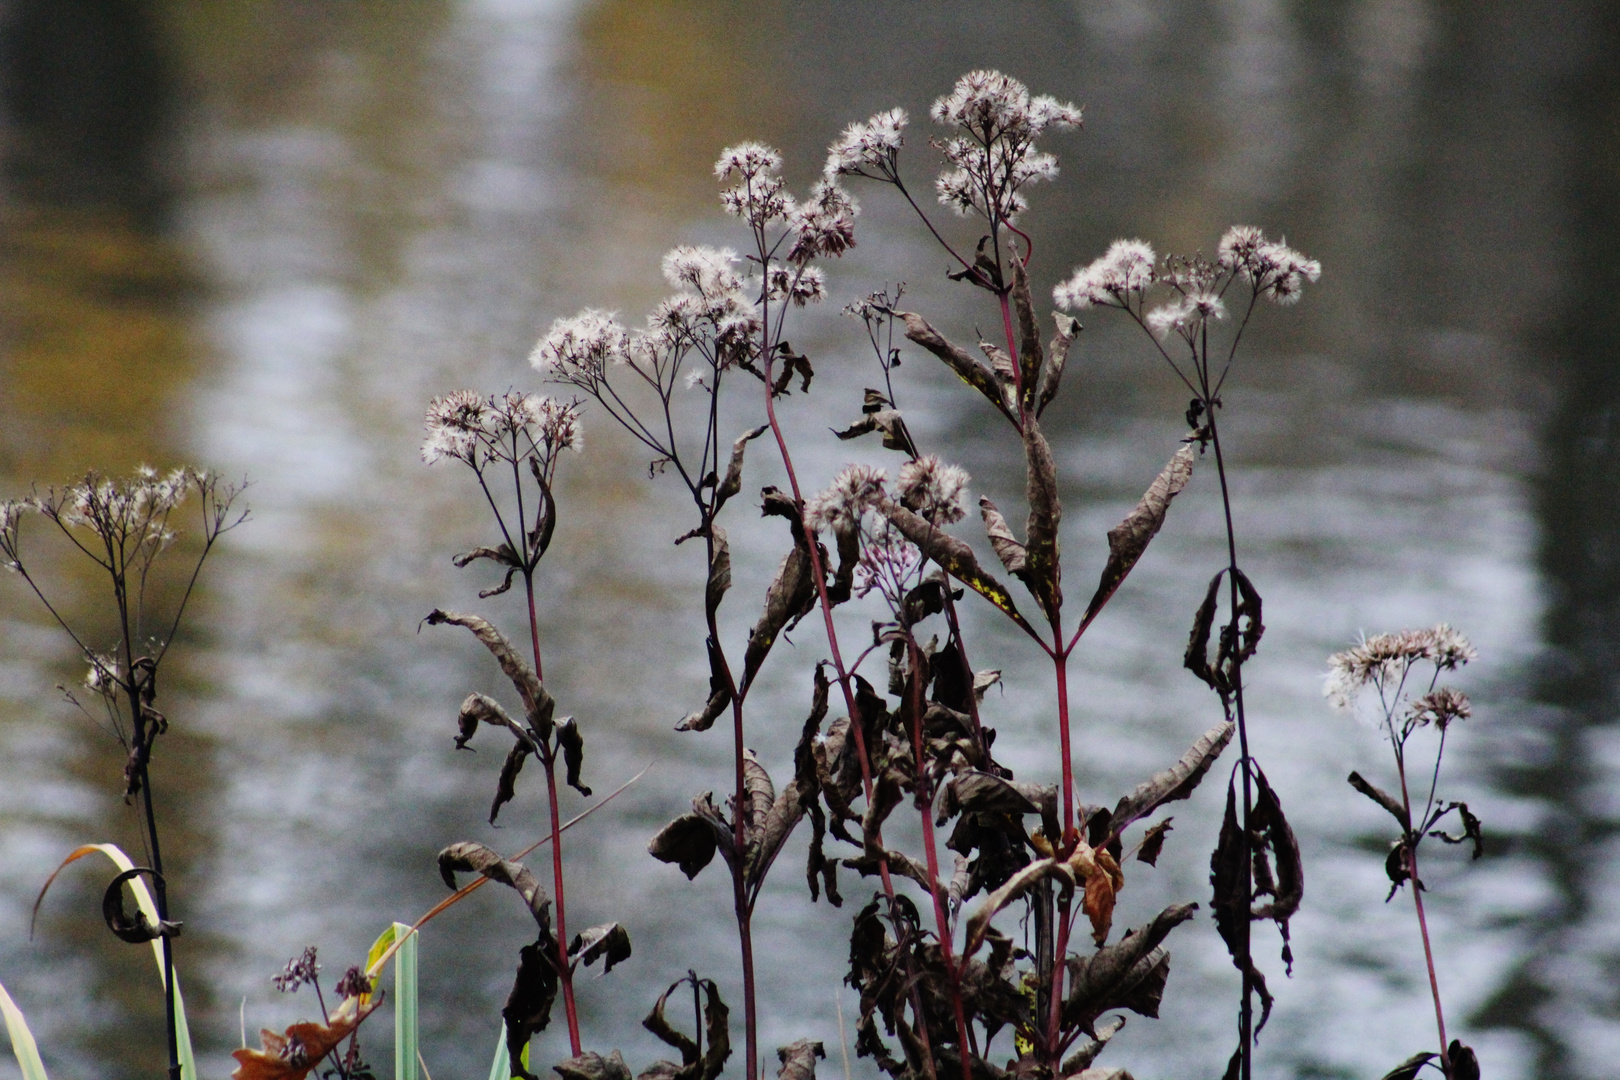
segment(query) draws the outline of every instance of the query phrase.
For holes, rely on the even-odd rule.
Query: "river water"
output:
[[[524,356],[551,319],[594,304],[637,320],[661,295],[657,258],[680,241],[741,245],[716,204],[710,166],[721,145],[754,137],[782,146],[796,188],[814,179],[825,143],[847,122],[899,103],[918,118],[964,69],[993,65],[1086,108],[1086,131],[1049,140],[1064,173],[1033,197],[1037,295],[1123,234],[1172,250],[1210,249],[1228,223],[1256,222],[1323,261],[1324,279],[1297,308],[1265,312],[1224,397],[1241,555],[1266,599],[1267,637],[1248,674],[1255,748],[1299,833],[1308,863],[1293,977],[1260,945],[1279,1002],[1258,1059],[1265,1077],[1376,1077],[1433,1038],[1421,949],[1405,896],[1384,905],[1387,820],[1343,782],[1349,769],[1390,777],[1385,744],[1320,699],[1326,655],[1368,633],[1447,620],[1471,635],[1482,657],[1460,680],[1477,707],[1448,755],[1446,789],[1485,819],[1488,858],[1431,857],[1425,876],[1448,1020],[1496,1077],[1608,1077],[1620,1045],[1615,675],[1620,625],[1615,241],[1617,29],[1605,5],[1371,0],[1319,7],[1258,0],[997,5],[468,2],[183,4],[8,0],[3,15],[6,179],[0,215],[0,469],[9,495],[99,468],[191,461],[248,481],[253,515],[211,562],[166,695],[174,729],[161,746],[156,787],[184,934],[177,949],[205,1075],[225,1075],[240,1034],[308,1014],[269,986],[284,960],[313,943],[335,976],[393,919],[411,920],[442,896],[432,855],[460,838],[514,850],[537,838],[545,808],[531,776],[496,831],[484,822],[498,758],[451,751],[455,707],[468,690],[500,691],[498,673],[471,640],[417,624],[431,607],[475,607],[516,628],[522,616],[448,558],[488,536],[469,478],[417,457],[423,404],[449,388],[538,389]],[[690,968],[718,979],[742,1031],[728,885],[714,868],[693,883],[644,855],[646,838],[697,793],[729,786],[728,738],[670,730],[704,695],[700,556],[669,542],[688,527],[675,493],[598,414],[561,487],[561,525],[541,578],[547,682],[588,734],[587,778],[600,796],[652,763],[642,781],[566,837],[571,924],[623,920],[636,940],[633,961],[580,989],[587,1043],[645,1065],[659,1051],[637,1023],[662,988]],[[59,1076],[134,1077],[161,1067],[161,1004],[147,955],[111,943],[94,914],[101,872],[71,871],[26,931],[38,885],[76,843],[112,839],[139,854],[137,820],[116,796],[122,753],[51,688],[78,678],[75,657],[13,580],[0,594],[0,971]],[[1225,549],[1213,472],[1201,472],[1074,662],[1078,780],[1102,803],[1171,760],[1218,718],[1218,704],[1178,663],[1191,613]],[[1185,401],[1139,339],[1092,318],[1051,427],[1064,486],[1071,593],[1101,567],[1105,537],[1176,446]],[[878,374],[839,305],[890,281],[960,341],[996,315],[943,277],[945,260],[886,191],[861,190],[860,247],[829,269],[834,301],[791,335],[816,363],[815,391],[786,415],[812,485],[851,457],[894,466],[877,448],[832,441]],[[849,914],[804,895],[801,836],[782,857],[757,917],[764,1047],[818,1037],[834,1076],[856,1003],[840,982]],[[490,888],[429,926],[422,940],[424,1057],[436,1076],[486,1075],[525,913]],[[1236,977],[1207,917],[1178,931],[1162,1020],[1134,1018],[1104,1061],[1146,1077],[1218,1076],[1230,1048]],[[1018,502],[1017,452],[955,381],[908,353],[898,390],[919,443],[963,464],[1003,507]],[[986,708],[1020,777],[1052,778],[1049,676],[985,611],[968,608],[976,664],[1005,671]],[[1173,900],[1203,900],[1221,793],[1213,781],[1182,810],[1158,869],[1132,868],[1117,923],[1132,926]],[[826,642],[807,623],[762,677],[749,741],[781,779]],[[740,642],[784,538],[742,508],[730,526],[738,563],[724,626]],[[70,616],[93,619],[92,578],[52,563]],[[782,480],[762,443],[744,491]],[[908,150],[920,187],[930,166],[920,119]],[[547,1061],[567,1053],[559,1022],[535,1044]],[[386,1030],[369,1041],[386,1072]]]

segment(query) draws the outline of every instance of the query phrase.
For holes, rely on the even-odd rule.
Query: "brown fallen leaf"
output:
[[[233,1080],[302,1080],[344,1039],[348,1037],[380,1004],[380,999],[363,1008],[358,1006],[358,998],[348,998],[328,1018],[326,1023],[302,1022],[291,1025],[281,1034],[261,1028],[261,1050],[242,1048],[232,1052],[239,1066],[231,1073]]]

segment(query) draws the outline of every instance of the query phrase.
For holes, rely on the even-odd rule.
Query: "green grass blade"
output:
[[[489,1080],[511,1080],[512,1074],[509,1055],[506,1042],[506,1028],[503,1021],[496,1050],[489,1075]]]
[[[175,976],[176,1031],[182,1080],[198,1080],[188,1021],[177,968]],[[35,903],[36,912],[50,885],[65,867],[83,857],[99,852],[115,864],[122,873],[132,870],[134,865],[125,852],[115,844],[84,844],[69,855],[49,878]],[[136,876],[129,883],[139,908],[152,925],[157,925],[159,918],[155,903],[144,881]],[[163,956],[163,941],[160,937],[151,942],[161,984],[166,986]]]
[[[38,1050],[37,1044],[23,1014],[4,987],[0,983],[0,1012],[3,1016],[17,1062],[24,1080],[49,1080]]]
[[[396,923],[392,927],[398,946],[394,956],[395,978],[394,1006],[396,1049],[396,1080],[419,1080],[418,986],[418,936],[408,924]]]

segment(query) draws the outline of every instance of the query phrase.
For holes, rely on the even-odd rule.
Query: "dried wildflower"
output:
[[[1151,246],[1141,240],[1115,240],[1104,255],[1085,267],[1077,269],[1071,279],[1053,288],[1054,302],[1064,310],[1084,309],[1094,304],[1109,306],[1126,307],[1132,295],[1139,297],[1154,281],[1156,256]]]
[[[1223,236],[1218,248],[1219,265],[1241,275],[1253,285],[1257,294],[1281,304],[1296,303],[1306,282],[1314,283],[1320,278],[1321,264],[1288,247],[1285,242],[1268,242],[1259,228],[1251,226],[1234,226]]]
[[[566,447],[578,453],[583,452],[583,428],[578,401],[564,402],[555,398],[532,396],[536,398],[535,407],[536,414],[535,421],[539,436],[538,441],[543,442],[549,454]]]
[[[805,514],[806,524],[813,530],[829,529],[839,531],[855,527],[863,513],[880,493],[887,478],[884,470],[861,464],[850,464],[842,470],[827,489],[812,498],[806,503]]]
[[[18,529],[22,514],[37,509],[33,502],[28,500],[0,500],[0,552],[6,556],[3,566],[7,571],[14,571],[18,569],[17,553]]]
[[[737,253],[729,248],[714,248],[697,245],[680,245],[668,251],[662,258],[662,273],[672,287],[688,289],[705,298],[714,298],[742,289],[742,281],[733,268],[738,261]]]
[[[1174,332],[1191,341],[1207,321],[1225,318],[1225,307],[1220,297],[1213,292],[1199,291],[1186,293],[1177,301],[1161,306],[1148,313],[1144,320],[1150,330],[1159,337],[1163,338]]]
[[[1410,707],[1409,716],[1412,723],[1419,726],[1433,725],[1443,731],[1454,721],[1467,719],[1472,715],[1471,704],[1466,695],[1452,688],[1443,687],[1415,700]]]
[[[336,992],[340,998],[358,997],[372,992],[374,981],[364,973],[360,966],[351,966],[340,979],[336,986]]]
[[[1478,653],[1467,639],[1447,624],[1443,623],[1427,629],[1412,629],[1365,638],[1359,645],[1329,657],[1329,672],[1324,692],[1336,707],[1349,708],[1360,688],[1370,685],[1382,690],[1393,682],[1398,684],[1413,663],[1426,660],[1432,662],[1438,670],[1450,670],[1476,659]]]
[[[842,175],[859,175],[875,179],[892,180],[897,177],[897,155],[903,144],[903,130],[910,119],[903,109],[896,108],[877,113],[863,123],[852,123],[830,147],[824,173],[829,180]]]
[[[962,468],[941,463],[936,455],[926,455],[901,467],[897,484],[898,492],[903,505],[937,524],[951,524],[961,520],[965,515],[963,499],[970,477]]]
[[[735,175],[739,183],[721,193],[721,203],[728,213],[743,219],[756,228],[789,215],[794,209],[794,201],[786,192],[780,175],[781,155],[776,149],[755,142],[745,142],[725,149],[714,166],[717,179],[725,180]]]
[[[279,991],[286,993],[296,991],[301,985],[314,983],[321,968],[317,961],[317,949],[313,946],[305,948],[299,956],[288,961],[282,974],[274,977],[272,981]]]
[[[818,302],[825,298],[826,293],[825,278],[819,268],[813,267],[794,268],[774,263],[768,275],[769,288],[768,294],[772,300],[787,299],[797,306]]]
[[[89,669],[83,681],[85,689],[102,697],[113,698],[119,694],[124,685],[122,668],[116,657],[97,654],[92,654],[88,657]]]
[[[855,572],[856,595],[863,597],[876,590],[884,597],[892,610],[898,613],[902,609],[906,594],[915,583],[924,560],[919,548],[885,523],[875,534],[865,538]]]
[[[1057,176],[1056,157],[1034,149],[1034,140],[1048,128],[1069,128],[1081,124],[1081,109],[1047,96],[1032,98],[1024,84],[997,71],[977,70],[961,77],[951,93],[936,100],[930,112],[935,121],[960,128],[964,135],[935,142],[950,167],[943,171],[934,184],[940,202],[963,215],[978,213],[994,221],[1011,221],[1028,206],[1019,189],[1029,183]]]
[[[573,384],[590,391],[599,385],[609,364],[623,364],[628,357],[629,334],[617,321],[614,313],[596,309],[586,309],[574,316],[556,319],[547,333],[537,344],[530,357],[530,365],[550,379]]]
[[[859,207],[846,191],[833,180],[822,180],[816,184],[809,199],[792,212],[789,222],[792,244],[786,256],[789,262],[801,265],[816,257],[839,257],[847,250],[855,246],[854,221],[859,212]]]

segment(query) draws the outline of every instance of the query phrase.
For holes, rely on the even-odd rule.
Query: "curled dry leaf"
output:
[[[849,440],[877,430],[883,434],[882,444],[884,448],[902,452],[915,459],[919,455],[901,414],[881,392],[868,387],[865,391],[862,418],[846,429],[833,432],[841,440]]]
[[[948,573],[995,605],[1022,627],[1029,631],[1028,624],[1018,611],[1006,586],[982,569],[971,549],[966,543],[941,531],[937,526],[885,496],[881,496],[875,506],[902,535],[916,545]]]
[[[569,954],[589,968],[598,958],[604,961],[603,974],[610,972],[616,965],[631,956],[631,941],[627,930],[619,923],[614,922],[591,927],[575,937],[568,950]]]
[[[1349,784],[1390,813],[1401,826],[1404,833],[1409,833],[1411,829],[1410,821],[1404,806],[1391,795],[1367,781],[1356,771],[1352,771],[1348,778]]]
[[[536,942],[523,946],[519,954],[519,964],[513,985],[503,1006],[502,1016],[506,1029],[506,1042],[512,1075],[527,1080],[539,1080],[522,1065],[523,1052],[534,1034],[545,1029],[558,991],[559,977],[554,953],[555,943],[547,927],[543,926]]]
[[[1171,501],[1185,486],[1192,476],[1195,453],[1192,443],[1183,443],[1137,504],[1122,522],[1108,533],[1110,555],[1082,622],[1082,626],[1089,624],[1118,589],[1163,524]]]
[[[492,802],[488,820],[491,824],[495,823],[501,808],[515,797],[515,783],[531,750],[528,741],[517,741],[510,749],[504,761],[498,780],[497,791]]]
[[[568,716],[557,727],[557,738],[563,753],[566,771],[566,783],[577,790],[582,795],[588,797],[592,794],[592,789],[582,783],[580,774],[582,766],[584,751],[583,737],[575,719]]]
[[[1411,1056],[1382,1077],[1381,1080],[1414,1080],[1424,1065],[1437,1058],[1436,1054],[1432,1052],[1421,1052]]]
[[[1081,1071],[1089,1067],[1106,1047],[1107,1043],[1126,1026],[1126,1017],[1120,1014],[1107,1023],[1095,1026],[1091,1040],[1063,1062],[1061,1072],[1064,1077],[1085,1076]]]
[[[1166,836],[1172,829],[1173,817],[1168,817],[1147,830],[1137,850],[1137,859],[1150,866],[1156,866],[1157,860],[1161,853]]]
[[[1005,518],[993,502],[986,497],[981,496],[979,504],[987,535],[996,554],[1009,574],[1022,578],[1027,568],[1027,557],[1025,545],[1014,536]]]
[[[816,1060],[826,1058],[824,1046],[821,1042],[808,1039],[800,1039],[789,1045],[778,1049],[777,1054],[781,1065],[777,1074],[779,1080],[815,1080]]]
[[[1175,765],[1154,775],[1121,799],[1112,812],[1109,840],[1117,839],[1129,825],[1152,813],[1165,803],[1188,798],[1229,743],[1236,727],[1231,721],[1222,721],[1199,738]]]
[[[749,687],[781,632],[813,609],[816,599],[809,544],[798,508],[792,499],[774,487],[762,489],[764,516],[783,516],[790,524],[794,547],[783,559],[767,591],[764,609],[750,633],[744,659],[744,671],[739,690],[744,691]]]
[[[643,1078],[657,1069],[657,1075],[672,1080],[716,1080],[731,1052],[729,1040],[729,1011],[723,1002],[714,981],[690,975],[673,983],[660,997],[642,1024],[648,1031],[680,1052],[683,1064],[670,1070],[659,1068],[674,1063],[660,1063],[643,1073]],[[675,1029],[665,1016],[666,1003],[677,988],[695,983],[704,997],[704,1018],[706,1050],[701,1051],[698,1042]]]
[[[1246,922],[1253,917],[1248,904],[1251,863],[1245,860],[1243,836],[1236,809],[1235,776],[1229,783],[1227,803],[1216,848],[1211,856],[1212,911],[1219,932],[1237,969],[1247,975],[1261,1000],[1262,1014],[1255,1030],[1257,1034],[1267,1021],[1274,1000],[1263,975],[1253,962]]]
[[[1059,536],[1062,514],[1056,479],[1056,468],[1049,445],[1036,421],[1031,416],[1025,425],[1023,435],[1027,469],[1026,493],[1029,509],[1026,531],[1026,569],[1024,580],[1050,618],[1055,620],[1062,604],[1060,544]]]
[[[935,355],[956,373],[962,380],[985,396],[1005,416],[1017,426],[1018,422],[1014,414],[1009,411],[1000,386],[991,369],[942,336],[917,313],[896,311],[895,315],[903,321],[907,338]]]
[[[524,702],[526,716],[530,727],[542,740],[550,736],[555,703],[527,662],[520,657],[507,640],[492,624],[478,616],[434,609],[424,620],[429,625],[457,625],[468,629],[494,656]]]
[[[757,438],[769,429],[769,425],[761,425],[745,432],[733,441],[731,454],[725,476],[720,482],[716,490],[713,511],[716,515],[727,500],[741,492],[741,480],[746,444]]]
[[[1063,1004],[1062,1019],[1064,1027],[1077,1028],[1096,1039],[1095,1021],[1104,1011],[1126,1009],[1155,1018],[1168,973],[1169,955],[1160,945],[1172,929],[1192,917],[1197,904],[1176,904],[1161,911],[1148,925],[1128,932],[1119,942],[1085,958],[1072,957],[1067,960],[1070,990]]]
[[[1071,346],[1082,327],[1078,320],[1061,312],[1055,312],[1054,316],[1057,326],[1056,334],[1049,344],[1047,359],[1041,374],[1038,402],[1035,411],[1037,416],[1041,415],[1059,391],[1062,376]]]
[[[732,698],[728,676],[723,655],[714,639],[710,637],[705,640],[710,667],[710,696],[702,709],[689,714],[675,725],[676,731],[703,731],[709,729],[721,713],[730,705]],[[727,578],[729,584],[729,565],[728,561]]]
[[[380,1003],[380,999],[362,1008],[355,998],[345,1000],[327,1019],[327,1023],[305,1022],[293,1024],[280,1033],[261,1028],[261,1050],[252,1050],[244,1047],[231,1052],[238,1065],[231,1075],[233,1080],[302,1080],[343,1040],[349,1037]]]
[[[717,849],[718,841],[714,824],[709,818],[694,812],[682,815],[665,825],[649,843],[648,851],[654,858],[666,863],[675,863],[688,878],[692,879],[711,862]]]
[[[591,1050],[565,1060],[553,1066],[553,1070],[565,1080],[631,1080],[630,1069],[618,1050],[614,1050],[607,1058]]]
[[[519,893],[542,931],[549,934],[549,897],[533,872],[520,862],[506,860],[485,845],[475,842],[458,842],[443,849],[438,856],[438,864],[442,879],[453,892],[458,887],[455,878],[457,872],[479,873],[499,883],[507,885]]]
[[[1463,823],[1463,832],[1454,836],[1438,829],[1432,830],[1427,834],[1450,844],[1458,844],[1472,840],[1472,858],[1477,860],[1484,855],[1482,824],[1479,818],[1471,813],[1466,803],[1454,802],[1449,804],[1433,818],[1435,823],[1453,810],[1457,811]]]
[[[1027,272],[1019,255],[1015,252],[1011,259],[1013,270],[1012,297],[1019,327],[1019,370],[1022,410],[1029,411],[1035,407],[1039,379],[1045,365],[1040,338],[1039,326],[1035,315]]]
[[[481,722],[521,732],[499,703],[486,695],[472,692],[463,702],[458,715],[458,733],[455,739],[455,747],[459,749],[468,748],[468,744],[474,736]]]
[[[179,936],[182,924],[176,921],[160,920],[155,926],[138,907],[133,916],[125,909],[123,901],[123,887],[125,883],[143,874],[160,881],[160,876],[154,870],[144,867],[134,867],[117,875],[104,892],[102,910],[106,925],[115,936],[126,943],[141,944],[163,937],[173,938]]]

